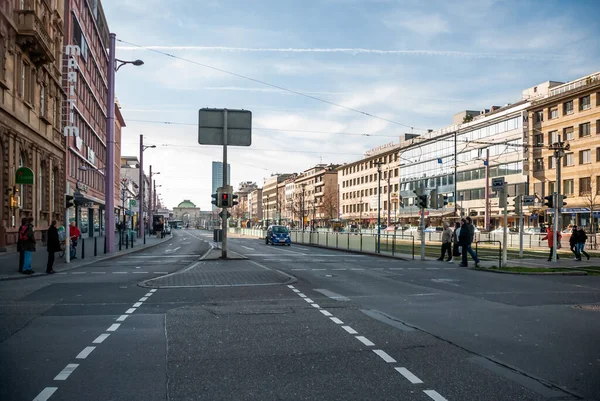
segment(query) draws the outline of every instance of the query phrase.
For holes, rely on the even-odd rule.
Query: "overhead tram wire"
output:
[[[150,51],[159,54],[207,68],[244,79],[280,90],[301,96],[347,110],[396,125],[412,129],[412,130],[427,131],[426,129],[415,127],[382,117],[357,109],[326,100],[321,98],[277,85],[229,71],[192,60],[154,49],[119,39],[116,40],[119,42]]]

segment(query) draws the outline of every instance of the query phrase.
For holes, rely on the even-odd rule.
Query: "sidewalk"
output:
[[[123,243],[121,251],[119,251],[118,238],[118,233],[116,233],[115,252],[111,254],[104,254],[104,237],[84,238],[84,241],[79,241],[77,248],[77,259],[73,260],[67,265],[65,257],[60,258],[58,253],[56,253],[54,266],[54,270],[57,272],[68,270],[78,267],[84,266],[98,261],[110,259],[155,246],[172,238],[172,236],[167,236],[163,239],[158,239],[154,236],[150,237],[146,236],[146,245],[143,244],[143,238],[140,238],[135,241],[132,248],[130,243],[128,250]],[[48,254],[45,246],[38,246],[32,257],[32,267],[35,273],[31,275],[25,275],[18,272],[19,253],[14,250],[0,254],[0,280],[26,279],[24,278],[46,275],[46,269]],[[96,246],[96,252],[97,256],[94,257],[94,246]]]

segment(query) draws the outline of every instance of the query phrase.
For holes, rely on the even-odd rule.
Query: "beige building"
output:
[[[9,1],[0,1],[0,192],[2,201],[0,205],[0,250],[6,250],[6,246],[16,242],[18,226],[22,217],[33,217],[37,236],[42,237],[41,232],[47,230],[50,221],[54,219],[62,221],[65,205],[65,140],[61,131],[62,90],[61,83],[64,2],[60,0],[50,2],[41,0]],[[21,167],[29,168],[33,174],[33,185],[16,185],[16,171]]]
[[[285,181],[294,175],[292,174],[275,174],[265,180],[262,190],[262,210],[263,218],[266,222],[266,224],[280,224],[285,207]]]
[[[377,223],[378,201],[379,188],[381,187],[381,196],[380,200],[382,224],[394,222],[397,217],[399,198],[399,175],[400,161],[399,154],[400,144],[390,143],[368,151],[363,159],[338,167],[338,183],[340,194],[341,219],[353,223],[360,224],[365,227]],[[381,170],[381,179],[379,182],[378,171],[379,165]]]
[[[185,200],[176,206],[178,207],[173,208],[173,220],[183,221],[183,226],[188,226],[192,228],[199,226],[201,223],[201,210],[194,203],[189,200]]]
[[[298,227],[329,227],[332,221],[339,217],[338,165],[328,164],[319,164],[302,172],[295,178],[294,187],[293,203],[291,207],[294,212],[296,222]]]
[[[590,229],[593,223],[597,228],[600,212],[600,71],[588,76],[551,88],[547,96],[533,101],[529,110],[529,143],[531,147],[531,174],[530,191],[542,198],[558,190],[556,185],[557,175],[556,161],[553,150],[548,149],[548,146],[561,141],[570,146],[562,158],[561,171],[561,185],[560,192],[568,197],[562,215],[562,227],[574,224],[582,225]],[[592,211],[596,212],[594,222],[590,219]],[[540,218],[544,219],[544,213],[540,209],[541,214]],[[550,220],[547,212],[546,220]]]
[[[263,212],[262,195],[263,191],[262,188],[258,188],[248,193],[248,199],[249,219],[252,223],[250,224],[253,226],[257,224],[263,220]]]

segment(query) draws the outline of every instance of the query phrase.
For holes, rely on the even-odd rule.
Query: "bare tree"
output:
[[[232,209],[232,216],[238,219],[244,219],[248,211],[247,208],[247,199],[240,199],[239,203],[235,206]]]
[[[580,189],[580,195],[584,200],[586,207],[588,207],[590,211],[590,215],[591,233],[594,237],[595,233],[594,217],[593,213],[596,206],[600,205],[600,188],[596,187],[595,189],[592,180],[597,177],[594,177],[595,169],[590,165],[587,170],[589,177],[589,184],[588,186]]]
[[[327,221],[330,226],[332,220],[338,217],[338,197],[337,190],[333,188],[325,188],[325,192],[323,195],[322,202],[319,206],[319,213],[321,213]]]

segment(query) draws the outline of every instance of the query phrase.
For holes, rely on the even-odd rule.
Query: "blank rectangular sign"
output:
[[[224,145],[224,113],[225,109],[218,109],[204,108],[199,110],[198,143],[206,145]],[[251,146],[251,135],[252,115],[251,111],[243,110],[227,109],[227,145],[234,146]]]

